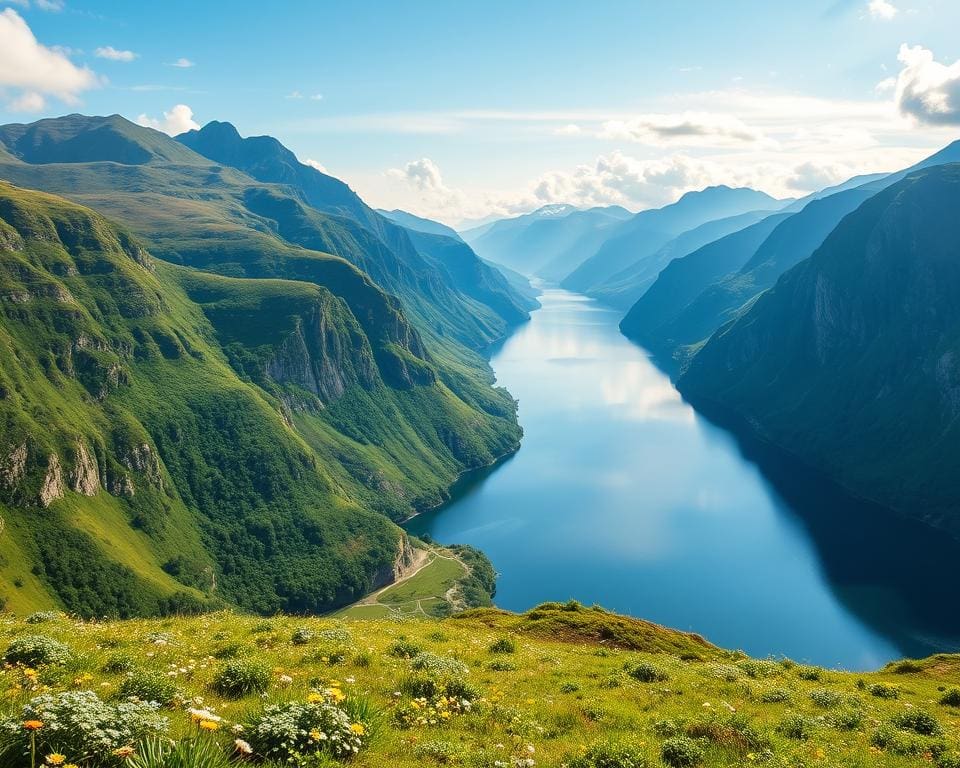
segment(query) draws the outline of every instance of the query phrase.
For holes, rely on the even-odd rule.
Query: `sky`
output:
[[[400,208],[460,227],[489,216],[506,216],[561,202],[581,206],[620,204],[634,211],[664,205],[689,190],[720,183],[759,188],[780,197],[795,197],[858,174],[902,169],[960,136],[960,1],[951,0],[675,0],[669,3],[635,0],[484,2],[416,0],[398,2],[141,2],[98,0],[0,0],[0,122],[23,122],[75,112],[120,115],[173,135],[215,119],[232,122],[243,135],[275,135],[302,159],[344,180],[375,207]]]

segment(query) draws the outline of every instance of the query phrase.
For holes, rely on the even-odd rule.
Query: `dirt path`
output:
[[[402,576],[398,579],[371,593],[353,605],[366,605],[377,604],[380,595],[387,590],[407,581],[433,562],[434,557],[443,557],[430,550],[425,550],[415,549],[412,563],[404,569]]]

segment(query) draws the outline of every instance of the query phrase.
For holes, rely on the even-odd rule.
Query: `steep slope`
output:
[[[435,250],[447,250],[442,242],[431,247],[427,245],[434,238],[446,239],[444,235],[418,233],[419,247],[414,244],[408,230],[371,209],[344,183],[298,161],[294,154],[273,137],[265,136],[242,138],[232,124],[213,121],[203,128],[180,135],[176,140],[208,159],[236,168],[263,182],[288,186],[317,219],[317,211],[336,216],[345,227],[350,219],[380,241],[379,258],[386,266],[382,272],[374,275],[368,265],[363,267],[383,287],[406,301],[412,311],[424,314],[426,322],[423,330],[432,329],[436,323],[454,323],[460,340],[477,349],[503,336],[508,326],[527,318],[522,300],[505,281],[499,282],[469,249],[459,254],[460,261],[472,258],[475,263],[464,269],[449,270],[431,254]],[[424,300],[440,311],[435,312],[423,306]],[[306,247],[325,249],[321,242]],[[496,306],[484,302],[489,297]]]
[[[671,348],[676,343],[663,327],[678,316],[690,302],[709,286],[724,277],[741,269],[775,228],[792,214],[780,213],[768,216],[752,225],[709,243],[687,255],[672,261],[664,268],[655,281],[631,308],[620,324],[621,332],[658,353]]]
[[[868,200],[838,226],[812,256],[787,273],[744,314],[715,334],[696,356],[678,383],[685,395],[720,407],[742,419],[761,435],[830,474],[853,492],[960,535],[960,477],[956,470],[960,447],[960,264],[957,245],[960,240],[960,165],[952,164],[915,173]]]
[[[571,290],[589,293],[615,274],[650,256],[672,239],[684,232],[711,221],[759,210],[777,210],[779,202],[767,194],[747,188],[732,188],[725,186],[715,186],[699,191],[686,193],[676,202],[658,209],[642,211],[615,228],[597,251],[561,282],[562,286]]]
[[[749,301],[774,284],[781,274],[809,256],[844,217],[872,195],[872,191],[857,188],[812,201],[801,211],[780,222],[741,268],[710,285],[670,320],[660,327],[655,348],[681,358],[691,350],[683,349],[700,343],[745,306]],[[632,320],[621,327],[629,337],[637,330]]]
[[[687,231],[674,238],[648,257],[639,260],[591,289],[591,295],[613,306],[626,309],[632,306],[657,279],[662,270],[674,260],[685,256],[707,244],[752,225],[771,215],[771,211],[754,211],[747,213],[711,221]]]
[[[421,217],[400,209],[389,210],[376,209],[377,213],[399,225],[409,230],[461,240],[460,235],[453,228],[434,220]]]
[[[202,310],[176,284],[184,270],[157,263],[124,231],[116,229],[93,212],[59,198],[0,184],[0,393],[1,506],[7,529],[2,565],[42,599],[85,615],[150,613],[195,608],[219,599],[257,610],[317,610],[350,600],[390,572],[401,537],[385,518],[359,506],[291,427],[281,401],[242,379],[231,366]],[[317,372],[317,402],[330,405],[348,388],[373,388],[380,379],[370,345],[345,306],[326,291],[302,282],[268,287],[275,295],[274,314],[259,316],[260,350],[278,384],[286,380],[278,365],[303,319],[324,327],[324,336],[313,335],[314,351],[299,358]],[[242,290],[263,291],[256,282],[236,281]],[[255,348],[238,343],[231,354],[250,354]]]

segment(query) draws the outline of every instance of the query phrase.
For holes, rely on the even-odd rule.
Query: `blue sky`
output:
[[[274,134],[297,153],[345,179],[376,206],[401,207],[450,222],[532,209],[542,203],[623,204],[634,210],[671,201],[684,191],[711,183],[750,184],[782,196],[796,195],[855,173],[896,169],[960,135],[960,4],[953,0],[828,0],[817,2],[564,2],[326,2],[246,3],[184,2],[142,3],[71,0],[0,0],[0,120],[21,122],[74,111],[122,115],[172,132],[213,119],[233,121],[243,134]]]

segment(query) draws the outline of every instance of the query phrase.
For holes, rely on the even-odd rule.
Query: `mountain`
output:
[[[626,309],[631,307],[657,279],[662,270],[676,259],[680,259],[703,246],[754,224],[771,215],[771,211],[755,211],[711,221],[687,231],[674,238],[648,257],[642,259],[607,279],[592,289],[591,294],[610,305]]]
[[[361,265],[381,286],[405,300],[411,310],[424,316],[425,333],[456,318],[458,339],[477,349],[503,336],[508,327],[528,318],[525,302],[505,281],[494,274],[468,249],[455,252],[457,264],[444,264],[435,254],[450,255],[449,246],[441,242],[429,247],[430,239],[438,236],[417,231],[418,248],[413,241],[411,232],[367,206],[345,183],[298,161],[294,154],[273,137],[265,136],[243,138],[231,123],[213,121],[200,129],[181,134],[176,140],[208,159],[243,171],[259,181],[278,184],[291,188],[302,203],[315,211],[350,219],[378,239],[385,264],[378,270],[367,260]],[[316,236],[316,227],[308,226],[302,235],[304,218],[317,219],[316,213],[304,214],[286,200],[278,206],[267,200],[271,215],[297,216],[297,235],[284,237],[309,248],[330,249],[328,238]]]
[[[361,593],[389,572],[401,539],[398,529],[379,520],[399,520],[444,500],[457,475],[515,449],[521,436],[510,393],[492,386],[492,373],[476,350],[499,338],[507,324],[493,309],[455,289],[448,271],[415,252],[408,263],[352,218],[322,213],[306,204],[291,187],[257,181],[239,170],[215,164],[156,131],[125,123],[122,133],[151,156],[143,162],[47,162],[16,147],[26,132],[21,126],[0,127],[0,142],[14,146],[0,162],[0,176],[74,198],[53,215],[30,192],[10,191],[8,209],[28,212],[6,221],[5,241],[29,243],[30,268],[14,261],[0,288],[11,291],[0,322],[10,353],[1,368],[8,429],[0,430],[0,466],[19,488],[0,500],[9,531],[34,518],[42,499],[88,523],[88,537],[115,530],[103,568],[115,559],[138,578],[120,600],[105,583],[81,585],[67,576],[67,559],[33,587],[65,607],[87,615],[162,611],[181,588],[159,568],[177,555],[167,527],[158,545],[126,532],[181,504],[170,526],[181,527],[192,557],[220,585],[216,597],[255,610],[322,610]],[[83,276],[94,251],[114,252],[112,241],[98,242],[97,233],[112,225],[87,210],[91,224],[80,224],[77,202],[109,214],[134,252],[151,252],[155,282],[131,292],[102,267],[106,298],[98,293],[79,310],[48,312],[49,298],[82,291],[67,278]],[[56,539],[52,523],[18,536],[17,571],[34,568],[42,538]],[[124,324],[149,299],[166,319],[155,333]],[[317,550],[289,525],[320,516]],[[142,473],[165,478],[162,493],[151,494]],[[65,140],[85,147],[73,116]],[[66,487],[91,488],[95,473],[101,490],[89,498]],[[137,427],[118,409],[127,392]],[[136,494],[131,501],[115,502],[127,489],[126,467]],[[339,551],[348,552],[342,572],[329,570]],[[382,290],[380,279],[404,290],[401,299]],[[89,543],[83,540],[69,562],[82,562]],[[90,327],[69,325],[74,315],[92,318]],[[277,538],[303,548],[302,554],[278,546]],[[17,229],[33,215],[47,224]],[[47,143],[48,156],[65,157],[64,150]],[[28,385],[47,376],[54,390]],[[88,118],[90,131],[99,131],[104,118]],[[69,385],[72,400],[62,403],[58,390]],[[65,488],[62,501],[49,496],[49,488]],[[13,355],[29,342],[32,358]],[[186,540],[191,530],[199,530],[196,546]],[[50,136],[57,121],[40,121]],[[262,529],[242,520],[265,519]]]
[[[765,217],[756,223],[707,244],[687,255],[673,260],[661,271],[656,280],[636,302],[621,322],[620,326],[623,333],[653,351],[661,353],[672,348],[677,343],[665,326],[682,313],[689,303],[712,284],[741,269],[775,228],[793,214],[779,213]]]
[[[515,218],[499,220],[488,225],[461,233],[464,239],[484,258],[528,275],[536,275],[553,279],[563,277],[596,247],[610,228],[630,216],[629,212],[618,206],[602,207],[580,210],[568,205],[552,204]]]
[[[765,438],[829,474],[854,493],[960,535],[956,501],[960,494],[956,460],[960,453],[960,258],[956,247],[960,237],[960,164],[948,164],[913,173],[866,201],[842,221],[812,256],[785,274],[746,311],[711,337],[678,381],[684,395],[733,415]]]
[[[408,230],[447,237],[457,240],[461,239],[459,234],[453,228],[436,221],[418,216],[399,209],[389,211],[381,209],[375,209],[379,214]]]
[[[680,234],[713,220],[726,218],[759,210],[774,210],[781,206],[779,202],[765,193],[747,188],[732,188],[725,186],[713,186],[700,191],[686,193],[676,202],[658,209],[642,211],[613,229],[599,249],[562,281],[561,285],[569,290],[590,293],[612,276],[650,256]]]

